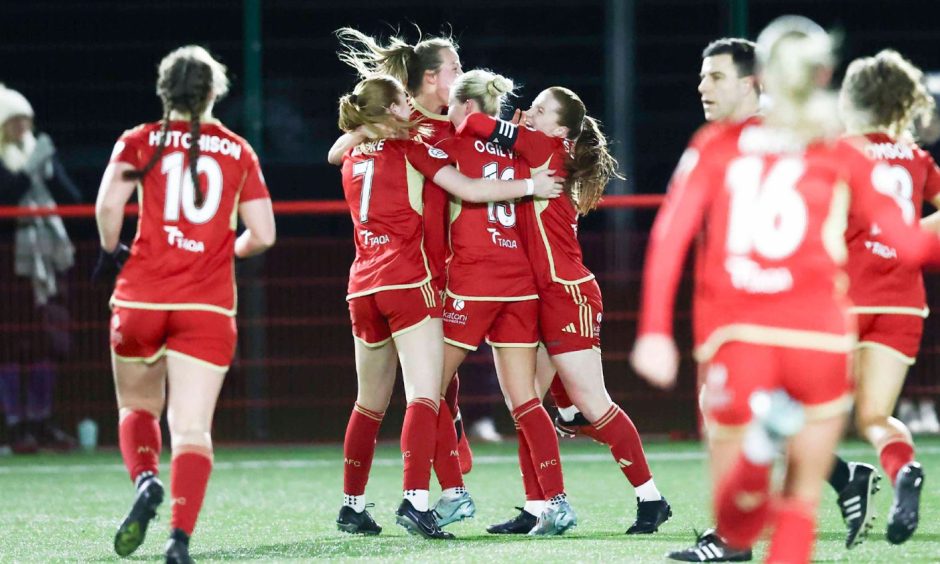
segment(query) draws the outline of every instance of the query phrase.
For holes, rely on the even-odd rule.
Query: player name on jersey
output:
[[[199,150],[204,153],[215,153],[233,157],[234,159],[239,160],[242,152],[242,145],[233,140],[215,135],[202,134],[199,140]],[[165,147],[189,149],[192,137],[190,133],[177,130],[166,131],[164,143]],[[153,147],[159,146],[160,140],[160,130],[150,131],[148,138],[148,144]]]
[[[894,143],[870,143],[865,146],[865,151],[868,157],[872,159],[881,160],[897,159],[914,160],[914,150],[910,145]]]

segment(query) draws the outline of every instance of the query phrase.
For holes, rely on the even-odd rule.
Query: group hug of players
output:
[[[940,173],[931,158],[908,137],[912,122],[933,109],[919,70],[892,50],[855,61],[849,67],[837,105],[826,87],[834,62],[830,35],[806,18],[786,17],[771,23],[755,42],[721,39],[704,50],[700,90],[707,120],[682,156],[656,221],[646,262],[638,339],[631,360],[636,371],[657,387],[674,384],[679,357],[671,336],[674,297],[687,249],[698,233],[694,296],[694,332],[714,484],[716,526],[670,558],[688,561],[750,561],[751,547],[766,529],[773,530],[769,561],[807,562],[814,545],[816,508],[826,476],[838,492],[850,549],[867,535],[878,474],[872,466],[833,458],[854,396],[859,430],[879,451],[883,468],[896,488],[886,537],[901,544],[916,530],[923,477],[908,431],[890,415],[918,346],[926,309],[920,265],[940,262],[940,237],[916,227],[922,200],[940,201]],[[486,70],[463,71],[452,39],[431,37],[412,45],[394,37],[386,46],[353,29],[339,29],[340,59],[356,68],[363,78],[338,104],[341,135],[329,153],[330,162],[340,165],[357,247],[347,295],[355,344],[358,392],[344,440],[344,499],[336,524],[347,533],[378,534],[382,530],[366,509],[365,493],[378,433],[400,364],[407,402],[401,437],[405,481],[396,523],[425,538],[452,539],[442,528],[476,512],[462,476],[472,463],[457,415],[455,374],[466,355],[484,340],[492,346],[498,379],[517,428],[525,503],[519,514],[486,530],[494,534],[558,535],[578,524],[566,495],[555,427],[541,401],[549,388],[560,410],[557,426],[604,442],[636,493],[638,508],[628,534],[654,533],[673,513],[653,481],[637,429],[605,391],[600,350],[601,294],[577,241],[577,218],[595,208],[616,168],[603,135],[576,93],[562,86],[547,88],[509,122],[498,118],[513,81]],[[160,63],[157,90],[164,107],[164,119],[124,132],[116,146],[98,192],[97,215],[102,248],[95,275],[117,280],[112,298],[111,343],[120,420],[120,449],[137,494],[115,537],[115,552],[124,557],[138,548],[165,494],[159,477],[160,413],[167,406],[172,449],[169,562],[191,562],[188,547],[212,468],[211,416],[235,346],[233,257],[251,257],[275,244],[272,203],[251,146],[212,117],[212,105],[229,89],[224,67],[198,46],[175,50]],[[125,204],[136,188],[142,212],[131,249],[118,242]],[[786,442],[788,467],[783,491],[770,493],[770,469]],[[435,504],[428,499],[432,467],[443,492]],[[236,237],[236,215],[247,228]],[[940,221],[925,217],[925,230]]]

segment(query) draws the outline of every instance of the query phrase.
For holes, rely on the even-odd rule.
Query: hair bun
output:
[[[514,86],[513,82],[509,79],[501,75],[495,75],[487,84],[487,92],[494,96],[499,96],[513,90]]]

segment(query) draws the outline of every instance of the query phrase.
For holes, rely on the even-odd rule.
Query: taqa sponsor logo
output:
[[[476,140],[474,143],[474,149],[481,153],[482,153],[504,157],[512,159],[515,158],[513,152],[503,148],[493,143]]]
[[[517,243],[515,240],[509,239],[504,238],[499,230],[495,228],[487,228],[487,230],[491,235],[491,239],[493,244],[501,248],[517,249]]]
[[[873,254],[884,259],[897,259],[897,253],[896,249],[877,241],[865,241],[864,244],[867,249]]]
[[[773,294],[788,291],[793,288],[793,278],[789,269],[785,267],[769,268],[763,268],[757,263],[745,257],[735,256],[728,258],[725,262],[725,268],[731,278],[732,285],[737,289],[752,294]]]
[[[360,233],[363,243],[366,247],[373,247],[386,244],[390,242],[390,237],[386,234],[378,235],[369,230],[362,230]]]
[[[201,253],[205,253],[205,244],[201,241],[186,238],[181,230],[174,226],[164,226],[164,230],[168,233],[167,240],[169,246],[190,252]]]

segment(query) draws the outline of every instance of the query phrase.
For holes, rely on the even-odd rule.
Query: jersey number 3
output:
[[[165,221],[179,222],[181,208],[187,221],[193,224],[204,224],[211,220],[217,212],[221,201],[223,177],[220,165],[214,158],[207,156],[200,156],[197,162],[197,172],[206,177],[206,190],[202,207],[197,207],[195,200],[195,188],[188,168],[184,169],[184,153],[176,152],[165,156],[162,160],[161,172],[167,176],[164,217]]]

